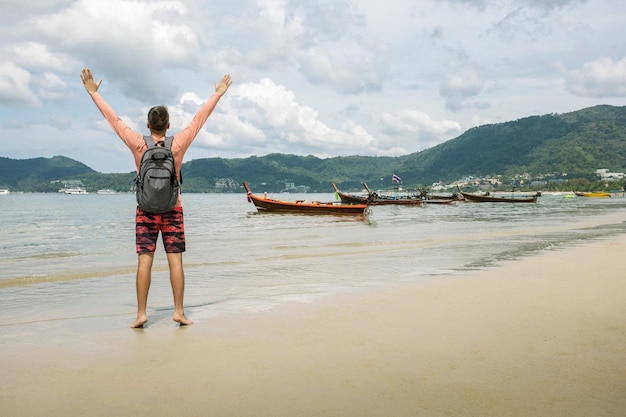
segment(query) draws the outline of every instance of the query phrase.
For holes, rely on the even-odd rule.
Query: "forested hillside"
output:
[[[56,156],[51,158],[37,158],[18,160],[2,157],[0,157],[0,186],[8,186],[12,189],[30,191],[51,191],[50,182],[57,179],[72,178],[90,174],[96,174],[96,172],[87,166],[72,159],[61,156]]]
[[[347,187],[362,187],[361,182],[367,179],[382,176],[390,177],[394,168],[399,166],[400,158],[384,157],[363,157],[357,156],[322,159],[311,156],[304,157],[291,155],[277,154],[272,154],[261,157],[251,157],[244,159],[223,159],[219,158],[201,159],[188,162],[183,165],[185,188],[190,187],[193,180],[193,188],[201,185],[213,187],[216,178],[233,178],[239,183],[246,181],[253,183],[283,184],[287,181],[299,185],[305,185],[317,190],[324,190],[331,189],[331,183],[335,182]],[[198,183],[199,179],[203,179],[203,184]]]
[[[566,173],[570,176],[593,174],[597,168],[606,168],[616,172],[626,172],[626,107],[598,106],[570,113],[534,116],[499,124],[486,125],[471,129],[459,137],[424,151],[403,158],[402,170],[410,173],[412,179],[420,178],[432,182],[441,177],[445,180],[469,174],[482,175],[504,174],[511,175],[527,172],[534,174],[553,173]]]
[[[210,158],[189,161],[183,164],[183,188],[188,192],[237,191],[243,181],[263,185],[267,191],[282,191],[286,182],[310,187],[312,191],[328,191],[333,181],[345,189],[360,189],[362,180],[374,186],[389,185],[392,173],[399,174],[406,185],[426,185],[440,180],[448,182],[467,176],[503,175],[511,177],[517,174],[528,173],[535,176],[547,175],[588,178],[593,178],[597,169],[604,168],[614,172],[626,172],[626,107],[602,105],[569,113],[534,116],[508,122],[481,126],[469,130],[456,138],[424,151],[398,157],[351,156],[322,159],[315,157],[277,154],[239,159]],[[65,178],[80,179],[89,189],[110,188],[127,192],[133,185],[134,174],[98,174],[83,164],[61,156],[48,159],[38,158],[23,160],[0,158],[0,184],[17,190],[32,191],[55,191],[51,181]],[[235,187],[216,188],[216,183],[222,180]]]

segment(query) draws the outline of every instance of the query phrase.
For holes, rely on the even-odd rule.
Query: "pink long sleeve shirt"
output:
[[[131,129],[115,112],[99,93],[95,92],[91,96],[94,102],[112,128],[132,152],[138,173],[142,155],[147,147],[143,138],[144,135]],[[180,171],[185,153],[206,121],[213,111],[221,97],[219,94],[215,93],[208,100],[198,111],[191,122],[181,131],[174,135],[172,146],[178,178],[180,179]],[[180,192],[176,206],[178,207],[182,206],[182,202]],[[163,139],[152,136],[155,141]]]

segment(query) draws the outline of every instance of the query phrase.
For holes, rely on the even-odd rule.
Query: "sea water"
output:
[[[564,198],[560,195],[542,196],[537,204],[518,204],[458,202],[454,205],[396,206],[373,206],[368,216],[305,215],[258,213],[243,194],[183,194],[187,246],[184,256],[186,283],[185,305],[187,315],[198,323],[216,316],[238,312],[254,313],[272,311],[282,304],[312,302],[324,296],[395,284],[435,279],[439,276],[492,267],[502,261],[626,232],[626,199],[620,194],[608,199]],[[0,343],[23,341],[43,329],[61,334],[121,328],[132,322],[136,313],[135,276],[137,260],[134,243],[134,195],[11,194],[0,198],[0,243],[2,262],[0,273]],[[155,259],[148,308],[151,326],[172,325],[172,296],[165,253],[160,242]],[[331,201],[335,196],[328,194],[279,194],[271,197],[287,200]]]

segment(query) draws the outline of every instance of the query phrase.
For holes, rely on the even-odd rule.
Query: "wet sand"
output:
[[[585,416],[624,416],[626,405],[626,236],[540,254],[483,271],[327,298],[311,304],[289,305],[271,313],[243,314],[198,321],[192,326],[179,328],[164,318],[142,330],[126,329],[133,316],[112,332],[89,331],[80,336],[42,335],[41,340],[18,346],[0,343],[0,405],[2,416],[252,416],[256,417],[385,416]]]

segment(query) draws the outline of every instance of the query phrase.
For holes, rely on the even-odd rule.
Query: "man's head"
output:
[[[147,127],[152,131],[158,132],[162,132],[166,131],[169,127],[169,115],[168,111],[166,107],[161,105],[162,106],[156,106],[150,109],[148,113],[147,122]]]

